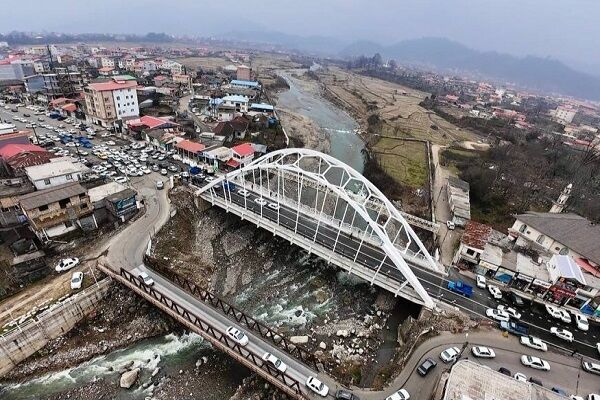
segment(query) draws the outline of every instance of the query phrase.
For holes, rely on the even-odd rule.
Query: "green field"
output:
[[[421,188],[427,185],[428,181],[427,154],[426,145],[421,142],[406,141],[401,139],[381,138],[372,148],[372,154],[377,160],[381,168],[396,181],[412,188]]]

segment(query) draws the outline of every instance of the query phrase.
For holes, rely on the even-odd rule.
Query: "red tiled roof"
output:
[[[67,104],[61,107],[63,111],[64,110],[70,112],[74,112],[77,108],[78,107],[74,104],[70,103],[71,104]]]
[[[8,159],[18,154],[25,152],[46,152],[46,150],[39,146],[31,144],[8,144],[0,147],[0,157],[5,158],[3,159]]]
[[[241,156],[248,156],[254,154],[254,149],[250,143],[244,143],[239,145],[238,145],[231,148],[232,151]]]
[[[116,90],[120,89],[133,88],[137,86],[137,81],[108,81],[110,82],[92,83],[87,85],[94,90],[99,91],[109,91]]]
[[[99,72],[109,72],[114,70],[114,68],[110,67],[103,67],[98,69]]]
[[[174,146],[178,148],[189,152],[196,153],[200,152],[205,149],[206,146],[200,143],[189,141],[191,140],[183,140]]]
[[[229,159],[226,164],[228,166],[235,168],[237,168],[240,164],[239,162],[233,159]]]
[[[165,117],[162,118],[150,116],[143,116],[139,118],[127,121],[127,125],[132,126],[145,126],[150,129],[154,129],[159,127],[165,124],[169,124],[171,126],[178,126],[178,124],[170,120]]]
[[[461,241],[461,242],[470,247],[478,249],[483,250],[485,246],[492,231],[492,229],[489,225],[482,224],[471,220],[467,222]]]

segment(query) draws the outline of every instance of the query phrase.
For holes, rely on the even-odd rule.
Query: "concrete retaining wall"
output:
[[[57,303],[39,315],[0,337],[0,377],[2,377],[19,363],[42,348],[51,340],[66,333],[73,328],[75,324],[95,309],[96,305],[107,293],[111,280],[107,278],[77,294]]]

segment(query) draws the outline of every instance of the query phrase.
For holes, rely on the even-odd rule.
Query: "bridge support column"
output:
[[[207,210],[212,207],[212,204],[208,201],[205,200],[199,196],[194,196],[194,203],[197,209],[198,209],[203,212]]]

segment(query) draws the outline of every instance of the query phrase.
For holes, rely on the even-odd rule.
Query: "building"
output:
[[[559,106],[555,111],[554,109],[553,115],[556,120],[562,123],[568,124],[572,123],[572,122],[574,118],[577,113],[577,110],[564,106]]]
[[[32,61],[24,60],[20,60],[18,57],[10,56],[5,59],[0,60],[0,81],[18,81],[22,80],[27,76],[32,75],[35,73]]]
[[[69,183],[81,181],[83,177],[90,170],[82,164],[73,162],[68,157],[51,159],[49,163],[45,164],[27,167],[25,169],[25,173],[37,190],[42,190]]]
[[[600,267],[600,225],[594,224],[579,215],[567,213],[550,213],[530,212],[515,216],[516,220],[508,233],[517,238],[515,244],[549,252],[553,254],[570,255],[575,261],[579,259],[595,268]]]
[[[255,81],[243,80],[232,80],[229,84],[233,87],[238,87],[252,89],[258,89],[261,87],[260,86],[259,82]]]
[[[459,179],[455,177],[449,176],[447,184],[447,195],[449,206],[453,216],[452,221],[458,226],[464,226],[470,219],[470,199],[469,194],[470,188],[468,182]]]
[[[72,182],[20,196],[18,202],[29,223],[32,230],[41,240],[48,240],[54,237],[60,236],[80,228],[87,230],[96,229],[97,225],[92,213],[93,209],[89,197],[86,193],[86,189],[77,182]]]
[[[25,87],[27,92],[38,97],[38,100],[46,103],[54,99],[62,97],[78,97],[83,90],[84,82],[83,78],[79,72],[74,72],[70,71],[65,68],[55,68],[53,73],[46,73],[28,76],[24,78]]]
[[[565,397],[546,388],[529,382],[522,382],[488,367],[469,360],[463,359],[455,363],[452,367],[445,386],[443,400],[560,400],[564,400]]]
[[[249,67],[245,65],[241,65],[237,67],[236,76],[237,80],[240,81],[251,81],[252,77],[252,69]]]
[[[234,168],[241,166],[243,167],[252,162],[254,158],[254,149],[251,143],[244,143],[235,146],[231,148],[231,160],[228,161],[227,165]]]
[[[123,222],[133,216],[137,211],[137,202],[136,197],[137,193],[133,190],[125,186],[115,182],[109,182],[109,183],[92,188],[87,191],[94,210],[94,214],[97,222],[110,221],[119,221]]]
[[[187,163],[199,161],[202,153],[206,147],[206,146],[201,143],[195,142],[188,140],[183,140],[176,144],[175,143],[175,148],[182,159],[182,161]]]
[[[20,176],[25,175],[25,168],[47,163],[55,156],[43,148],[36,145],[28,144],[9,144],[0,148],[0,156],[5,173],[9,176]]]
[[[225,96],[222,98],[224,106],[233,108],[236,112],[240,113],[244,113],[248,112],[248,102],[249,104],[248,98],[238,95],[233,95],[231,96]]]
[[[121,128],[123,119],[135,118],[139,116],[139,108],[137,94],[137,82],[134,80],[121,80],[118,76],[106,82],[89,84],[84,90],[85,98],[87,119],[92,123],[105,127]]]

